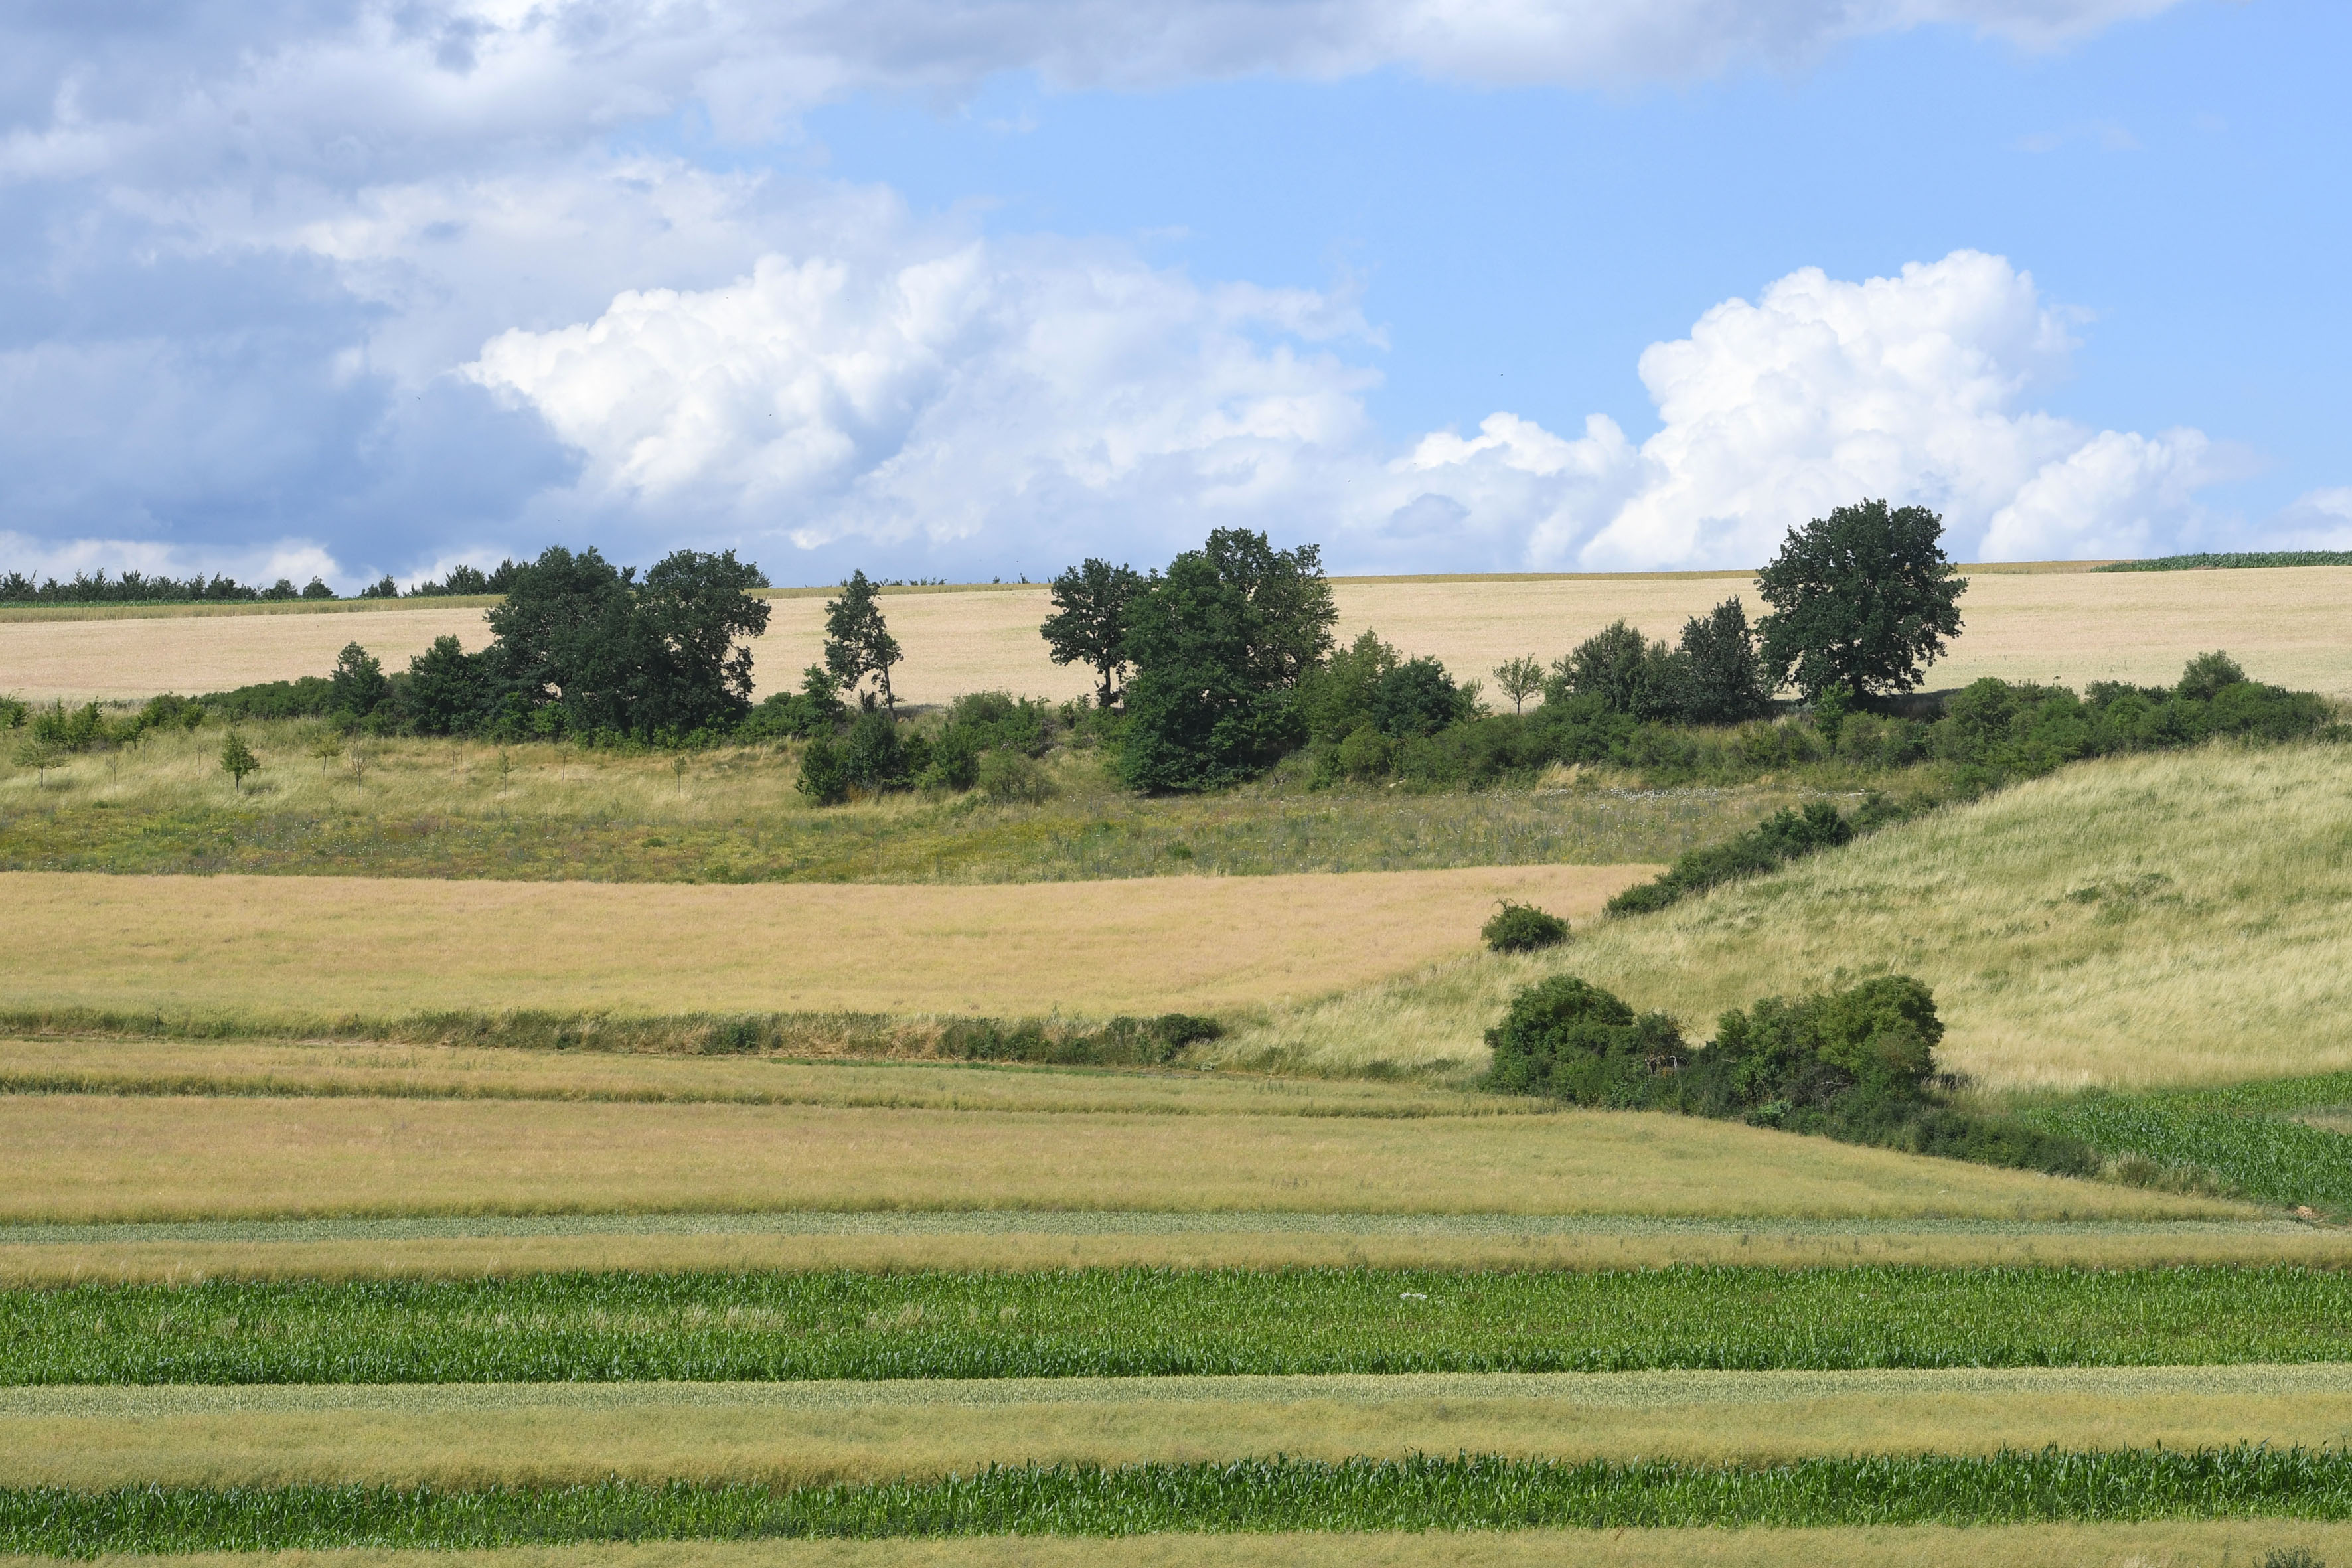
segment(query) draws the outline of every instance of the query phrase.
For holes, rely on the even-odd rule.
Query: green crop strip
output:
[[[2082,1140],[2109,1156],[2137,1155],[2163,1168],[2206,1172],[2246,1196],[2287,1205],[2304,1205],[2336,1215],[2352,1214],[2352,1137],[2291,1120],[2294,1113],[2352,1106],[2352,1073],[2336,1073],[2176,1093],[2132,1094],[2096,1092],[2022,1105],[2021,1118],[2040,1128]]]
[[[1755,1470],[1657,1462],[1565,1464],[1471,1457],[1333,1463],[1280,1459],[1208,1464],[996,1468],[940,1481],[775,1490],[752,1485],[628,1484],[457,1491],[341,1486],[207,1489],[148,1488],[84,1493],[46,1488],[0,1492],[0,1552],[53,1556],[358,1547],[455,1549],[595,1541],[834,1537],[871,1538],[994,1535],[1123,1536],[1159,1532],[1372,1531],[1687,1526],[1804,1527],[2239,1517],[2352,1518],[2352,1455],[2242,1447],[2207,1451],[2008,1452],[1988,1458],[1828,1458]]]
[[[2352,1360],[2352,1274],[2302,1268],[2193,1268],[2124,1270],[1868,1267],[1792,1270],[1706,1267],[1619,1272],[1108,1269],[1046,1272],[547,1274],[508,1279],[77,1287],[0,1293],[0,1381],[14,1384],[713,1381],[1729,1369],[2201,1364]]]

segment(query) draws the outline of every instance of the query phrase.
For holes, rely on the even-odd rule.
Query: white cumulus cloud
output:
[[[1863,496],[1927,505],[1941,512],[1961,550],[1989,559],[2138,554],[2190,533],[2201,520],[2194,492],[2242,466],[2193,429],[2146,435],[2092,430],[2031,406],[2031,395],[2063,373],[2074,347],[2063,314],[2042,300],[2030,276],[2000,258],[1964,250],[1891,277],[1846,283],[1809,268],[1704,313],[1687,338],[1652,345],[1638,366],[1663,426],[1635,449],[1609,421],[1591,420],[1583,437],[1569,442],[1506,416],[1488,419],[1478,440],[1425,439],[1402,468],[1425,493],[1456,497],[1469,517],[1517,508],[1528,563],[1602,569],[1753,564],[1769,557],[1788,528]]]

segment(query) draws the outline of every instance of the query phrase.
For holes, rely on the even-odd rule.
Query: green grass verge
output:
[[[1883,1267],[1784,1270],[1711,1267],[1590,1273],[1406,1269],[1185,1270],[1124,1268],[1050,1272],[570,1273],[459,1281],[211,1282],[192,1286],[81,1286],[0,1293],[0,1381],[11,1384],[266,1384],[803,1380],[1911,1367],[2176,1365],[2352,1360],[2352,1276],[2330,1270],[2205,1267],[2117,1270]]]
[[[2024,1101],[2018,1114],[2032,1125],[2081,1140],[2113,1159],[2145,1162],[2144,1171],[2126,1173],[2158,1182],[2204,1176],[2221,1189],[2283,1205],[2305,1205],[2334,1216],[2352,1215],[2352,1137],[2290,1119],[2295,1114],[2352,1106],[2352,1073],[2331,1073],[2199,1090],[2153,1094],[2092,1092],[2064,1099]]]
[[[223,1489],[144,1488],[84,1492],[43,1488],[0,1491],[0,1552],[53,1556],[362,1547],[451,1549],[603,1541],[802,1537],[892,1538],[994,1535],[1122,1536],[1165,1532],[1377,1531],[1716,1526],[1825,1527],[2260,1517],[2352,1519],[2352,1454],[2241,1447],[2223,1449],[2005,1452],[1992,1457],[1815,1459],[1757,1469],[1656,1462],[1571,1464],[1474,1457],[1331,1463],[1280,1458],[1208,1464],[995,1468],[947,1480],[779,1489],[750,1485],[605,1483],[575,1488],[443,1490],[352,1486]]]
[[[488,783],[478,805],[457,811],[444,800],[360,812],[248,800],[165,804],[105,798],[104,774],[88,760],[40,801],[0,808],[0,869],[144,874],[289,874],[671,882],[830,881],[988,883],[1139,878],[1172,874],[1260,875],[1531,864],[1660,862],[1727,836],[1810,791],[1769,785],[1738,790],[1492,792],[1402,795],[1384,790],[1307,791],[1287,778],[1213,796],[1156,800],[1120,795],[1073,764],[1067,775],[1089,786],[1040,805],[901,803],[887,810],[779,811],[771,798],[747,803],[740,817],[710,819],[596,800],[592,754],[584,756],[579,811],[503,810]],[[775,762],[775,794],[789,795],[792,768]],[[281,738],[270,758],[298,743]]]
[[[1096,1020],[908,1017],[851,1013],[688,1014],[655,1016],[525,1010],[493,1013],[457,1010],[382,1017],[351,1015],[251,1019],[215,1014],[64,1007],[0,1009],[0,1032],[16,1035],[195,1040],[342,1040],[526,1049],[700,1055],[834,1055],[1072,1066],[1156,1066],[1170,1062],[1187,1044],[1220,1038],[1223,1026],[1213,1019],[1180,1014]],[[238,1089],[209,1076],[159,1077],[148,1084],[72,1073],[0,1073],[0,1089],[7,1092],[203,1094],[236,1093]],[[277,1084],[259,1090],[270,1094],[375,1094],[376,1089]]]

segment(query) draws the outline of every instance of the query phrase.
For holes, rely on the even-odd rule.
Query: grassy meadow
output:
[[[2352,566],[2230,572],[2101,574],[1974,567],[1965,605],[1966,633],[1932,673],[1936,686],[1959,686],[1981,676],[2084,685],[2101,679],[2168,684],[2194,653],[2221,646],[2278,683],[2352,699],[2352,647],[2342,636],[2340,610]],[[488,641],[481,609],[428,599],[399,602],[366,617],[295,613],[80,618],[62,608],[0,615],[0,692],[30,699],[131,700],[168,689],[189,694],[325,672],[344,643],[356,637],[390,668],[400,668],[441,635],[457,636],[470,650]],[[1340,579],[1334,584],[1343,634],[1371,627],[1409,655],[1434,655],[1462,677],[1482,677],[1503,659],[1528,653],[1549,660],[1622,616],[1654,637],[1673,637],[1685,620],[1738,593],[1753,616],[1764,607],[1744,573]],[[908,658],[894,680],[903,700],[938,703],[967,691],[998,689],[1068,700],[1090,689],[1083,669],[1052,665],[1035,629],[1048,612],[1044,584],[974,586],[966,591],[884,590],[885,610]],[[769,632],[753,645],[762,690],[789,690],[822,647],[822,594],[775,596]]]
[[[796,792],[797,747],[747,747],[704,753],[632,755],[561,746],[401,738],[343,741],[321,723],[278,721],[241,726],[264,767],[234,793],[218,765],[221,728],[152,732],[134,747],[81,755],[43,773],[0,761],[0,869],[164,874],[275,873],[518,879],[696,881],[988,882],[1661,861],[1740,830],[1759,816],[1853,784],[1832,771],[1739,788],[1651,790],[1582,777],[1552,788],[1411,795],[1376,787],[1308,790],[1299,766],[1232,793],[1143,800],[1116,785],[1095,752],[1059,752],[1050,764],[1054,798],[1034,805],[897,795],[819,810]]]
[[[1938,1058],[1989,1089],[2210,1084],[2344,1068],[2352,1057],[2352,753],[2325,746],[2251,752],[2229,747],[2095,762],[1884,831],[1851,847],[1650,915],[1604,922],[1549,953],[1516,959],[1480,953],[1270,1016],[1212,1048],[1225,1059],[1340,1073],[1370,1060],[1468,1070],[1484,1063],[1481,1037],[1517,988],[1550,973],[1573,973],[1643,1007],[1666,1010],[1702,1039],[1720,1012],[1768,994],[1795,994],[1892,970],[1926,980],[1949,1028]]]

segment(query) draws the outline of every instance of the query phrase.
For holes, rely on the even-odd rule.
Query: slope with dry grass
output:
[[[1948,1030],[1941,1059],[1988,1087],[2195,1084],[2322,1071],[2352,1065],[2352,750],[2326,746],[2263,750],[2217,748],[2084,763],[1654,914],[1603,922],[1549,955],[1459,959],[1275,1016],[1221,1047],[1225,1058],[1343,1073],[1374,1060],[1467,1074],[1484,1066],[1483,1035],[1518,987],[1549,973],[1574,973],[1642,1007],[1666,1010],[1703,1039],[1719,1012],[1768,994],[1799,994],[1888,970],[1916,974],[1933,988]]]

